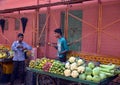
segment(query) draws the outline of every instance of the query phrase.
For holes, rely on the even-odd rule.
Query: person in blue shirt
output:
[[[14,51],[13,64],[13,72],[11,76],[11,79],[9,85],[14,85],[14,82],[17,76],[18,77],[19,76],[22,84],[23,82],[24,84],[24,79],[25,75],[24,77],[25,73],[25,52],[23,51],[28,50],[32,50],[32,47],[28,45],[28,44],[23,41],[24,37],[25,36],[21,33],[19,33],[17,37],[18,37],[18,40],[13,42],[12,47],[11,45],[11,49]]]
[[[58,40],[57,43],[53,43],[50,45],[54,47],[58,50],[57,57],[58,55],[58,60],[62,62],[66,62],[66,53],[68,52],[68,48],[66,39],[62,36],[62,32],[60,28],[54,30],[55,36]]]

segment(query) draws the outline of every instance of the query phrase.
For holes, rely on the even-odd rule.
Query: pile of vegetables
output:
[[[54,61],[54,60],[43,57],[44,58],[39,59],[37,58],[36,60],[32,60],[30,61],[29,66],[29,67],[33,68],[40,70],[49,71],[49,69]],[[31,67],[31,62],[33,62],[34,61],[34,65]]]
[[[84,60],[83,60],[79,58],[73,57],[73,56],[69,58],[65,65],[65,69],[66,68],[64,72],[64,74],[66,77],[70,76],[74,78],[77,78],[79,75],[80,74],[84,72],[85,70]]]
[[[89,62],[86,67],[85,70],[85,72],[83,74],[79,75],[79,78],[85,80],[96,82],[100,82],[102,80],[111,76],[114,76],[115,75],[115,71],[116,65],[112,64],[111,65],[107,64],[109,65],[104,64],[100,64],[98,67],[94,62]]]
[[[0,59],[4,59],[11,58],[14,56],[14,52],[11,50],[9,46],[1,45],[0,46]]]
[[[36,67],[35,66],[35,60],[31,60],[29,63],[29,67],[32,68]]]
[[[120,74],[120,67],[118,67],[114,64],[101,64],[98,62],[93,62],[91,61],[87,62],[84,60],[80,58],[72,56],[73,57],[70,57],[66,63],[63,63],[59,61],[46,58],[45,57],[40,59],[32,60],[30,61],[29,66],[30,68],[34,68],[39,70],[43,70],[43,71],[57,74],[64,75],[66,77],[78,78],[84,80],[96,82],[99,82],[104,79],[115,75],[118,74]]]
[[[63,75],[65,69],[65,65],[61,62],[56,60],[49,59],[44,57],[40,59],[32,60],[30,61],[29,66],[30,68],[34,68],[40,70],[42,70],[46,72],[50,72],[53,73]]]
[[[61,61],[54,60],[54,61],[49,71],[49,72],[62,75],[64,74],[65,67],[64,63],[60,62]]]

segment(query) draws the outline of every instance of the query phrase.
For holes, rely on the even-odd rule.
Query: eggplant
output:
[[[0,19],[0,23],[2,31],[2,33],[4,33],[5,21],[4,19]]]
[[[22,17],[21,20],[22,26],[22,30],[24,34],[25,32],[25,31],[28,20],[26,17]]]

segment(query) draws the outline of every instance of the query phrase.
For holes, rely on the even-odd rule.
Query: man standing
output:
[[[66,60],[66,53],[68,52],[68,48],[66,40],[62,35],[62,32],[60,28],[54,30],[55,36],[58,40],[56,44],[51,43],[50,45],[56,48],[58,51],[57,56],[58,54],[58,60],[62,62],[65,62]]]
[[[25,76],[25,52],[23,51],[28,50],[32,50],[32,47],[27,44],[28,43],[23,42],[24,36],[22,33],[19,33],[17,37],[18,37],[18,40],[13,42],[12,46],[11,47],[14,52],[13,63],[13,72],[11,76],[11,78],[10,85],[14,85],[15,78],[16,79],[19,75],[22,85],[24,85],[24,82],[25,78],[24,80]]]

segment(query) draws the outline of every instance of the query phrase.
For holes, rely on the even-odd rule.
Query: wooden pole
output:
[[[36,46],[39,47],[39,9],[36,9],[36,27],[35,25],[36,29],[36,34],[35,32],[36,40]]]
[[[65,20],[64,29],[64,35],[67,40],[68,36],[68,5],[67,5],[65,13],[65,18],[64,22]]]
[[[51,15],[50,10],[51,12],[50,6],[48,6],[47,9],[47,14],[48,18],[47,21],[46,32],[45,30],[46,34],[45,42],[48,42],[49,37],[49,33],[50,23],[50,17]],[[47,58],[48,55],[48,51],[49,53],[48,48],[48,43],[45,43],[45,55]],[[51,0],[49,0],[49,5],[51,4]]]
[[[76,40],[72,42],[68,43],[69,46],[78,42],[82,40],[91,35],[98,32],[97,31],[96,29],[94,32],[89,33],[82,37],[77,40]]]
[[[102,30],[103,33],[109,36],[110,36],[110,38],[114,39],[120,42],[120,38],[119,37],[115,37],[114,35],[107,32],[105,32]]]
[[[6,41],[8,41],[9,44],[11,44],[9,39],[1,33],[0,34]]]
[[[75,19],[80,21],[84,23],[94,29],[97,30],[97,27],[93,25],[82,19],[81,19],[78,17],[70,13],[67,14],[69,15]]]
[[[39,38],[39,42],[40,42],[42,35],[45,30],[46,27],[47,29],[48,18],[49,20],[50,15],[47,15],[47,17],[44,25],[41,32],[40,33]]]
[[[102,23],[102,5],[101,0],[98,0],[98,27],[97,32],[98,30],[97,34],[98,32],[97,39],[97,53],[100,54],[101,41],[101,35]]]
[[[51,13],[51,17],[55,23],[56,27],[58,27],[59,26],[56,19],[55,20],[55,16],[52,14]]]
[[[111,29],[107,27],[109,27],[114,24],[120,22],[120,19],[118,19],[110,23],[105,26],[104,26],[102,30],[107,29]]]
[[[34,48],[36,45],[35,41],[36,42],[35,36],[36,32],[35,19],[35,13],[33,14],[32,27],[32,44]]]

